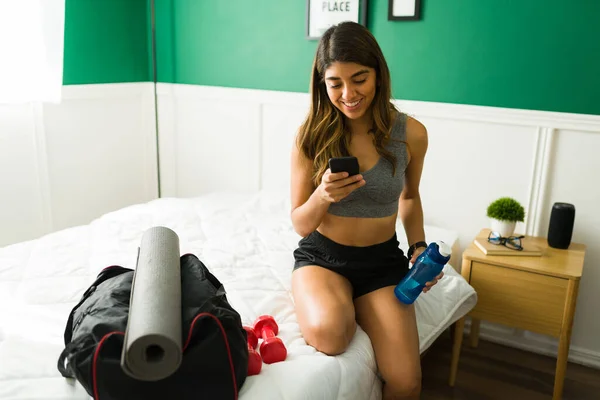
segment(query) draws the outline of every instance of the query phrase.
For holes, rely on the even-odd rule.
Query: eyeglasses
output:
[[[488,237],[488,242],[497,245],[503,245],[508,248],[519,251],[524,250],[521,243],[521,239],[525,237],[524,235],[518,236],[502,237],[499,233],[491,231]]]

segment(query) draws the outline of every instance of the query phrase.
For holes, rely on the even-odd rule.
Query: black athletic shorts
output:
[[[409,261],[400,247],[396,234],[387,241],[373,245],[361,247],[342,245],[326,237],[317,231],[313,232],[299,241],[298,248],[293,252],[295,259],[294,270],[305,266],[314,265],[329,269],[347,278],[352,286],[354,299],[383,287],[397,285],[409,270]]]

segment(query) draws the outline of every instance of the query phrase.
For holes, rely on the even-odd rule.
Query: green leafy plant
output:
[[[487,216],[498,220],[507,221],[513,221],[524,222],[525,212],[524,208],[519,202],[512,198],[508,197],[503,197],[494,201],[488,206],[487,211]]]

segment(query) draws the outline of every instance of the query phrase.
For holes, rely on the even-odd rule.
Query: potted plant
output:
[[[524,222],[525,211],[522,205],[514,199],[509,197],[501,197],[492,202],[487,209],[487,217],[490,218],[491,226],[491,230],[498,233],[503,237],[508,237],[514,234],[515,227],[517,222]]]

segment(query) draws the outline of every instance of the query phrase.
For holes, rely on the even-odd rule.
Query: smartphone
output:
[[[343,172],[348,172],[349,176],[351,176],[359,174],[359,166],[358,159],[353,156],[347,156],[345,157],[335,157],[329,159],[329,167],[332,173]]]

